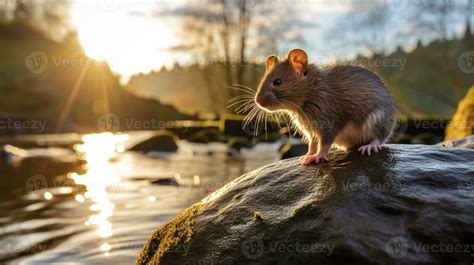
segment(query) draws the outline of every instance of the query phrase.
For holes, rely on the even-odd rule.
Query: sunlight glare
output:
[[[89,218],[85,225],[93,225],[97,226],[97,234],[104,239],[113,235],[112,225],[108,219],[112,216],[115,206],[110,200],[107,189],[121,182],[121,176],[114,173],[111,169],[111,165],[109,161],[113,156],[117,150],[117,146],[119,146],[129,139],[128,134],[99,133],[101,134],[91,134],[82,136],[83,144],[75,146],[75,149],[83,155],[87,163],[87,172],[82,175],[75,173],[70,174],[70,177],[78,184],[84,185],[88,191],[82,196],[76,196],[77,202],[83,202],[86,198],[94,202],[89,208],[93,213]]]
[[[99,2],[95,1],[88,2],[78,1],[74,1],[71,10],[71,22],[73,26],[77,30],[80,41],[84,48],[87,56],[91,57],[97,60],[106,60],[110,65],[113,71],[117,72],[122,75],[127,76],[140,72],[148,72],[151,70],[160,68],[171,63],[171,54],[166,50],[178,44],[174,32],[170,25],[169,25],[147,13],[154,7],[146,4],[138,5],[131,5],[123,0],[121,3],[124,8],[119,8],[111,10],[104,10],[98,7]],[[133,15],[129,8],[138,8],[137,13],[144,13],[139,15]]]

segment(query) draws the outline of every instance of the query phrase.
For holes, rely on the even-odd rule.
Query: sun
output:
[[[143,14],[139,15],[131,13],[129,9],[116,6],[109,6],[107,10],[100,6],[98,1],[73,1],[71,8],[71,22],[73,26],[77,31],[79,39],[85,51],[86,55],[94,59],[107,61],[113,70],[123,76],[127,77],[140,72],[148,72],[174,63],[176,56],[169,52],[169,48],[175,46],[177,42],[173,29],[168,25],[156,18]],[[134,8],[140,8],[141,5],[135,5]],[[146,10],[146,6],[141,7]]]

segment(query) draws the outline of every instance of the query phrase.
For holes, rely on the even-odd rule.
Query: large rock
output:
[[[228,148],[231,149],[238,151],[239,151],[244,148],[249,149],[253,147],[252,143],[246,138],[242,137],[232,137],[227,143]]]
[[[187,141],[195,143],[205,143],[216,142],[220,142],[224,141],[224,136],[220,134],[219,130],[215,128],[210,128],[208,129],[204,129],[199,131],[194,135],[188,138]]]
[[[145,246],[138,260],[138,264],[399,264],[472,264],[474,251],[474,150],[465,148],[450,148],[438,146],[412,145],[386,145],[381,153],[367,157],[355,152],[348,153],[336,152],[330,155],[331,162],[310,166],[300,166],[296,158],[277,162],[257,169],[235,180],[185,211],[173,220],[156,230]]]
[[[178,149],[178,145],[179,139],[174,133],[165,130],[161,130],[156,132],[152,137],[137,144],[130,149],[130,151],[145,152],[176,152]]]
[[[457,139],[465,137],[474,134],[474,86],[470,88],[470,89],[464,98],[460,102],[458,106],[457,110],[452,120],[449,125],[446,129],[446,133],[445,140]]]
[[[474,150],[474,135],[472,135],[464,138],[453,140],[449,140],[439,143],[438,145],[446,147],[456,147],[473,148]]]

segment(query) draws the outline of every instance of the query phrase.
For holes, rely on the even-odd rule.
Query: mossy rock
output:
[[[332,152],[329,157],[330,162],[309,166],[299,165],[296,158],[279,161],[252,171],[236,179],[188,209],[173,220],[158,229],[149,239],[136,264],[360,264],[472,264],[472,252],[453,251],[460,246],[471,246],[474,235],[474,205],[472,198],[474,187],[474,150],[465,148],[450,148],[439,146],[415,145],[386,145],[382,151],[369,157],[361,155],[357,152]],[[442,246],[451,246],[451,251],[434,251]]]
[[[130,151],[145,152],[175,152],[178,150],[178,146],[179,138],[172,132],[166,130],[162,130],[155,133],[152,137],[137,144],[130,149]]]
[[[210,128],[208,129],[204,129],[199,131],[194,135],[188,138],[187,141],[194,143],[202,143],[219,142],[223,142],[224,140],[224,136],[220,133],[218,129],[214,128]]]
[[[466,137],[474,134],[474,86],[470,88],[470,89],[466,95],[461,101],[458,106],[458,108],[449,125],[446,130],[446,134],[445,139],[447,140],[458,139]]]
[[[244,148],[249,149],[253,147],[252,143],[246,138],[242,137],[232,137],[228,142],[227,144],[228,148],[233,149],[239,151]]]

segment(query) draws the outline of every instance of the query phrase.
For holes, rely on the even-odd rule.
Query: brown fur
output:
[[[313,139],[317,137],[322,144],[335,144],[344,148],[352,148],[367,144],[376,138],[382,143],[391,135],[395,120],[395,108],[393,99],[388,89],[380,77],[375,73],[362,67],[349,65],[337,65],[321,69],[312,64],[307,65],[304,76],[298,76],[295,72],[290,59],[284,61],[272,60],[273,63],[269,66],[257,92],[257,96],[265,99],[264,109],[271,112],[284,111],[288,113],[302,133],[305,138]],[[273,81],[277,78],[281,79],[283,83],[279,86],[273,85]]]

